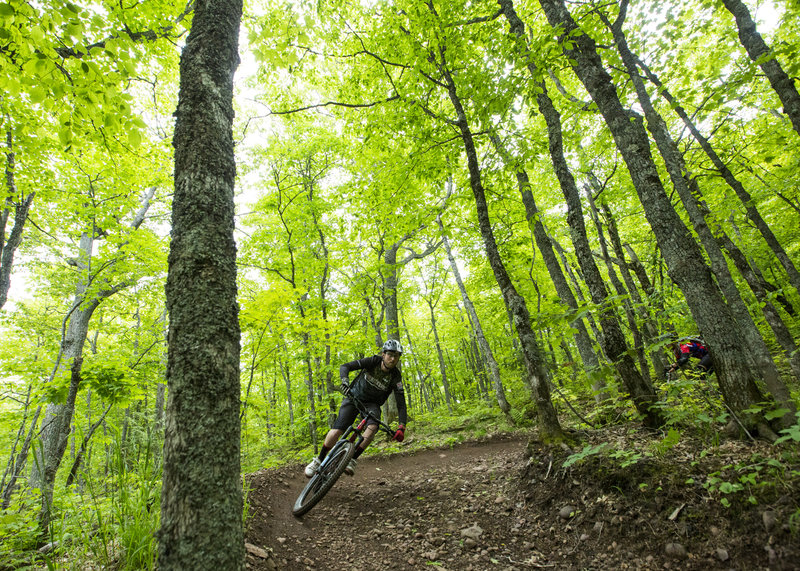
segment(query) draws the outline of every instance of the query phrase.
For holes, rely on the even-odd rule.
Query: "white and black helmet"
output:
[[[403,350],[401,344],[398,340],[392,339],[388,339],[384,344],[382,348],[383,352],[392,351],[402,354]]]

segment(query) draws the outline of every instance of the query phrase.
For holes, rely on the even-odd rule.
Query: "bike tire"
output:
[[[314,475],[306,485],[296,500],[292,512],[294,516],[300,516],[305,514],[321,500],[344,472],[355,451],[356,445],[348,440],[342,441],[329,452],[327,462]]]

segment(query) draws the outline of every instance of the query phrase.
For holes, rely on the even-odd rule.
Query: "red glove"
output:
[[[398,442],[402,442],[404,440],[405,426],[401,424],[398,427],[398,429],[394,435],[392,439]]]

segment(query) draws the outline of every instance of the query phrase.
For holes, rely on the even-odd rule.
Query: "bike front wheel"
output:
[[[323,498],[342,474],[355,453],[355,444],[347,440],[339,442],[331,451],[297,498],[293,508],[293,515],[300,516],[306,513]]]

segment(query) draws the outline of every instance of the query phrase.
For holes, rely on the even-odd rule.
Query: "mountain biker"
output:
[[[322,461],[348,427],[352,424],[359,413],[350,396],[359,400],[367,410],[379,419],[381,415],[381,407],[393,392],[395,395],[398,409],[399,425],[393,439],[399,442],[403,442],[407,417],[407,412],[401,373],[397,367],[403,349],[399,341],[390,339],[384,343],[381,354],[345,363],[340,366],[341,389],[346,395],[341,404],[338,416],[331,429],[327,434],[318,456],[313,459],[305,468],[305,476],[312,477]],[[356,450],[353,458],[348,464],[345,473],[352,476],[355,470],[357,458],[363,453],[374,437],[378,427],[377,422],[371,419],[364,433],[364,441]],[[352,385],[349,384],[349,372],[360,370]],[[350,387],[350,394],[345,391]]]
[[[713,360],[708,348],[702,340],[694,338],[685,338],[673,344],[673,351],[677,360],[666,371],[671,372],[683,367],[693,358],[700,359],[697,368],[704,377],[713,371]]]

